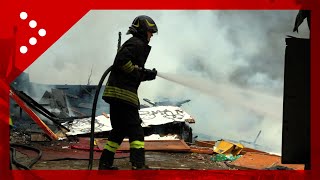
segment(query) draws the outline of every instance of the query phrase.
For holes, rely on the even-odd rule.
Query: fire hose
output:
[[[94,150],[93,152],[94,146],[94,138],[95,120],[96,110],[98,98],[102,84],[104,81],[107,75],[111,72],[112,66],[110,66],[104,73],[99,82],[98,86],[97,86],[94,98],[92,111],[91,120],[91,126],[90,143],[90,149],[89,162],[88,169],[91,170],[92,170],[93,160]]]
[[[88,169],[91,170],[92,170],[93,161],[94,155],[94,138],[95,120],[96,110],[98,98],[102,84],[104,81],[107,75],[111,72],[112,68],[112,64],[104,73],[101,78],[97,87],[96,90],[93,102],[92,112],[91,117],[91,126],[90,143],[90,149],[89,160]],[[117,50],[118,52],[121,46],[121,32],[118,33],[118,39]]]
[[[11,143],[10,146],[10,169],[12,169],[11,165],[13,164],[17,166],[16,167],[25,169],[26,170],[31,170],[32,166],[40,159],[42,155],[42,151],[40,149],[26,145],[18,144]],[[16,157],[16,149],[13,147],[19,147],[34,151],[38,153],[37,157],[32,160],[28,166],[24,165],[17,161],[15,157]]]

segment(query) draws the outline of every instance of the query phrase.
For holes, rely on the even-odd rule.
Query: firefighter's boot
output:
[[[146,170],[150,169],[145,163],[145,153],[144,148],[134,149],[136,148],[131,148],[130,151],[130,161],[132,164],[132,170]]]
[[[144,164],[146,163],[132,163],[132,170],[148,170],[152,169],[148,167],[150,166],[146,165]]]
[[[104,149],[102,153],[99,161],[99,165],[98,170],[118,170],[118,167],[113,166],[114,158],[114,154],[116,154],[112,152],[105,149]]]

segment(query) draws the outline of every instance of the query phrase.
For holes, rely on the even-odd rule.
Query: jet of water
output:
[[[261,115],[266,116],[272,117],[278,119],[282,119],[282,98],[266,94],[248,89],[243,89],[232,85],[228,83],[221,84],[204,79],[189,76],[158,72],[157,75],[158,76],[169,81],[182,85],[186,87],[194,89],[211,96],[217,97],[221,99],[225,102],[230,103],[233,105],[239,105],[243,107],[247,108]]]

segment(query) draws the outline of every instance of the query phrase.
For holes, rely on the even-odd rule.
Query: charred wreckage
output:
[[[28,73],[23,73],[11,84],[10,91],[10,117],[12,120],[10,140],[12,144],[19,141],[23,144],[33,141],[51,142],[56,141],[79,141],[79,137],[88,137],[90,133],[90,128],[93,96],[96,90],[97,86],[93,85],[47,85],[30,82]],[[149,104],[141,104],[139,112],[146,139],[151,139],[155,140],[163,138],[178,139],[184,142],[192,142],[192,129],[190,124],[195,123],[194,119],[188,114],[180,108],[182,104],[189,102],[191,100],[186,100],[178,102],[167,101],[159,102],[153,102],[148,99],[143,99]],[[97,114],[95,121],[95,138],[107,138],[110,131],[112,129],[108,112],[108,104],[99,100],[96,110]],[[21,167],[28,170],[28,167]]]
[[[22,73],[11,85],[10,116],[14,123],[13,129],[27,133],[43,133],[49,138],[53,140],[63,139],[74,136],[86,136],[90,131],[90,120],[93,96],[96,89],[96,85],[46,85],[33,83],[29,81],[29,77],[27,73]],[[192,129],[189,124],[195,123],[194,119],[180,108],[181,105],[190,101],[188,100],[177,102],[168,101],[166,102],[158,102],[154,103],[147,99],[143,99],[149,104],[142,104],[139,111],[146,137],[155,134],[159,134],[160,136],[175,135],[179,138],[187,142],[192,142]],[[108,104],[99,99],[97,107],[97,115],[95,125],[97,137],[107,137],[111,127],[108,111]],[[43,92],[43,96],[39,97],[39,92]]]

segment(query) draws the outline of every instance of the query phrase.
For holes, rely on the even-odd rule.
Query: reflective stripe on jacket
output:
[[[119,100],[139,108],[140,105],[139,100],[137,93],[138,88],[142,80],[140,73],[134,66],[136,65],[143,68],[145,64],[151,49],[147,42],[135,36],[128,39],[121,47],[117,53],[113,65],[111,72],[102,97],[107,103],[114,99]]]
[[[104,97],[107,97],[114,98],[126,101],[135,105],[139,105],[139,100],[137,94],[130,91],[113,86],[109,86],[107,85],[103,94]]]

